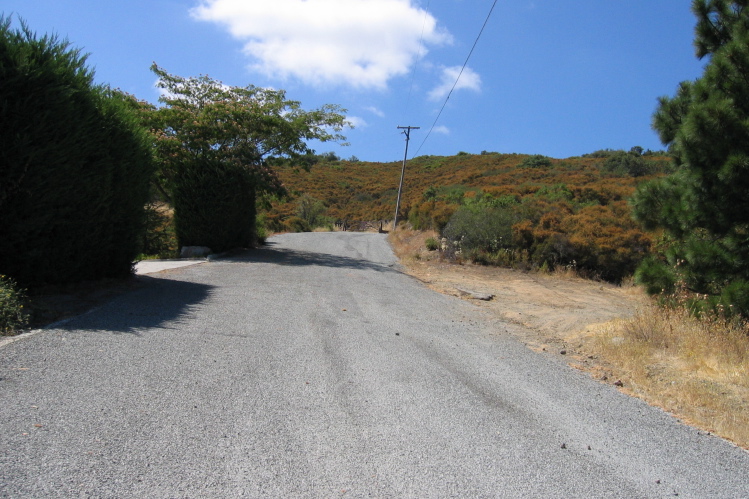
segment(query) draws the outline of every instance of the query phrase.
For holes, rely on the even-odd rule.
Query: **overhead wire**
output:
[[[448,93],[442,106],[427,134],[421,144],[412,157],[416,157],[428,139],[435,127],[450,98],[451,94],[455,89],[478,43],[489,21],[498,0],[494,0],[492,5],[468,55],[451,89]]]

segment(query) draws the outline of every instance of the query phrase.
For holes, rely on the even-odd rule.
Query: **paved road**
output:
[[[88,314],[0,348],[0,497],[224,498],[243,497],[593,497],[749,497],[749,454],[721,440],[701,433],[546,356],[531,352],[504,334],[512,325],[492,321],[471,303],[433,293],[399,270],[383,236],[378,234],[322,233],[274,237],[268,247],[238,257],[142,277],[146,285]]]

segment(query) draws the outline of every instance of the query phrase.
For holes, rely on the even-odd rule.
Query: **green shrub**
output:
[[[176,258],[179,254],[175,231],[174,228],[173,218],[165,207],[157,205],[153,203],[149,203],[146,207],[146,214],[145,231],[143,236],[142,251],[142,257],[171,258]]]
[[[310,228],[321,227],[326,225],[328,221],[324,215],[326,211],[326,208],[323,202],[304,193],[297,201],[296,215],[305,221]],[[367,196],[371,198],[368,194]]]
[[[550,158],[546,156],[540,155],[533,155],[526,158],[521,162],[520,167],[523,168],[547,168],[551,166],[552,162]]]
[[[448,240],[448,251],[453,252],[459,249],[467,253],[476,254],[480,252],[494,252],[504,248],[512,248],[512,225],[517,221],[517,217],[510,208],[499,207],[473,210],[466,207],[460,207],[452,216],[444,229],[443,234]]]
[[[312,229],[307,221],[299,217],[293,216],[285,221],[285,225],[287,229],[292,232],[310,232]]]
[[[28,324],[29,317],[24,308],[25,297],[23,292],[17,286],[13,280],[3,275],[0,275],[0,335],[7,335],[12,334]]]
[[[261,245],[265,244],[270,234],[268,227],[269,222],[268,218],[265,213],[257,215],[256,219],[255,230],[255,235],[257,244]]]
[[[438,240],[432,237],[425,239],[425,245],[428,251],[435,251],[439,249],[440,249],[440,244]]]
[[[0,188],[0,273],[12,276],[25,287],[127,276],[131,272],[133,260],[139,252],[153,164],[150,137],[137,121],[133,99],[117,91],[94,84],[92,71],[85,66],[85,57],[55,37],[38,38],[25,25],[19,30],[10,29],[10,19],[0,16]]]
[[[637,153],[631,152],[617,151],[608,157],[604,163],[603,170],[614,174],[618,176],[624,176],[629,175],[635,177],[643,176],[649,173],[648,165],[643,157]]]

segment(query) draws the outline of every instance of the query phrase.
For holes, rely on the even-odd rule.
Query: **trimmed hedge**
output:
[[[254,244],[256,212],[255,203],[255,183],[251,173],[240,165],[218,161],[196,160],[192,163],[184,164],[179,176],[174,180],[173,191],[173,199],[175,214],[175,230],[180,246],[207,246],[214,252],[221,252],[236,248],[250,247]]]
[[[0,273],[13,276],[24,288],[129,275],[138,250],[153,163],[150,138],[133,114],[134,101],[128,96],[93,83],[93,72],[85,66],[86,57],[55,36],[36,37],[24,24],[19,30],[11,30],[9,18],[0,17],[0,197]]]

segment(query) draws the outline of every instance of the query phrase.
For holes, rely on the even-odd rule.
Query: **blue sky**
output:
[[[153,61],[173,74],[184,76],[209,75],[232,86],[252,85],[286,89],[287,95],[309,109],[329,103],[342,105],[356,128],[345,132],[351,145],[313,144],[318,152],[333,151],[344,159],[353,156],[365,161],[397,161],[404,157],[404,138],[397,126],[420,126],[412,132],[408,156],[490,152],[540,154],[562,159],[602,149],[663,148],[649,124],[659,96],[673,95],[679,82],[700,77],[705,61],[696,60],[692,43],[695,20],[685,0],[499,0],[462,76],[430,135],[435,119],[492,6],[493,0],[132,0],[126,2],[83,0],[2,0],[1,12],[23,18],[37,34],[56,33],[87,53],[98,80],[155,103],[159,96],[149,67]]]

